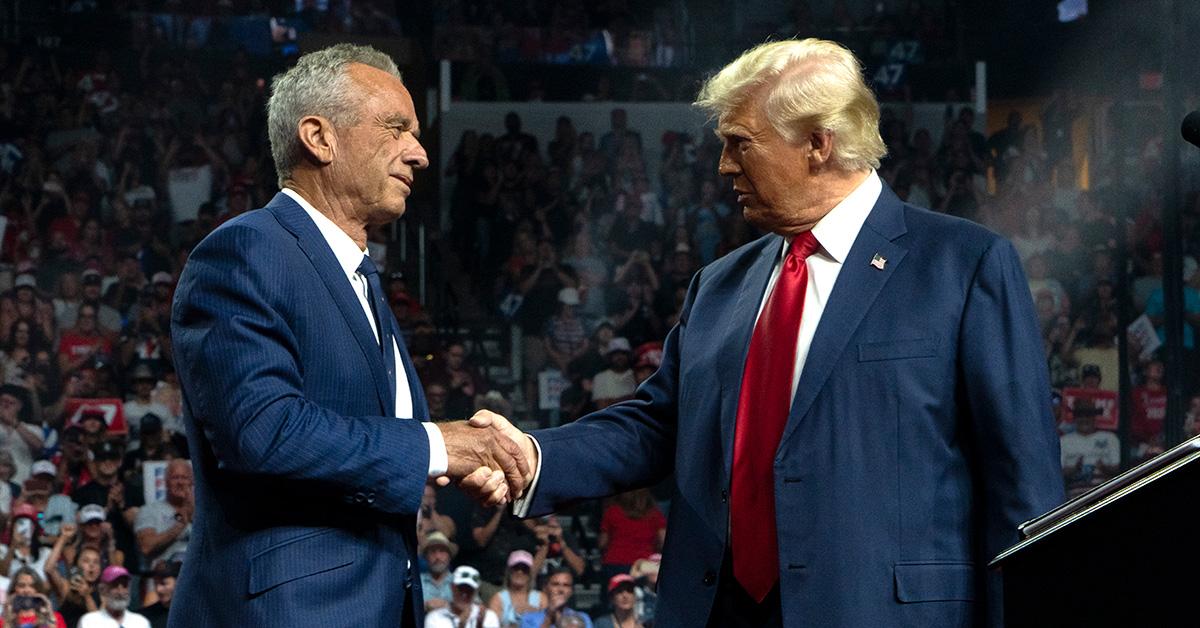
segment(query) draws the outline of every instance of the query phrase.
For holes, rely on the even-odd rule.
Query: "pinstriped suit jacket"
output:
[[[396,419],[380,350],[353,290],[315,224],[291,198],[279,193],[265,208],[250,212],[221,226],[195,248],[180,279],[172,311],[172,334],[195,476],[196,512],[189,549],[172,606],[170,626],[398,626],[405,612],[422,625],[420,580],[416,573],[415,520],[428,470],[428,437],[418,421]],[[428,419],[426,401],[404,346],[400,346],[418,420]]]

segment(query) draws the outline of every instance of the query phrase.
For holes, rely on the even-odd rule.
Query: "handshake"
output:
[[[436,479],[438,486],[445,486],[455,481],[462,490],[485,506],[503,505],[523,496],[533,478],[537,463],[537,451],[531,439],[502,416],[486,410],[480,410],[468,420],[438,424],[445,442],[448,459],[447,474]]]

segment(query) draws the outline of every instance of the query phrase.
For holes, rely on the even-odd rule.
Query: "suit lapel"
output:
[[[729,368],[723,369],[720,419],[725,477],[730,477],[737,409],[747,352],[763,297],[773,270],[782,252],[782,248],[786,241],[782,236],[767,236],[762,249],[749,265],[728,321],[735,321],[720,355],[741,356]]]
[[[892,242],[906,231],[903,218],[903,203],[885,184],[878,200],[861,229],[844,262],[822,315],[803,368],[787,423],[780,441],[781,448],[807,413],[854,333],[890,277],[901,263],[908,249]],[[877,253],[887,261],[881,270],[871,263]]]
[[[357,297],[327,242],[305,211],[287,195],[279,192],[266,207],[282,225],[296,237],[299,245],[309,259],[350,328],[355,339],[368,362],[372,365],[371,374],[385,416],[393,415],[395,406],[386,375],[386,370],[378,343]]]

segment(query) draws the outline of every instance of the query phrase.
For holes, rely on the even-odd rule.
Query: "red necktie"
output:
[[[773,461],[790,411],[798,334],[808,282],[806,258],[820,246],[810,231],[795,236],[773,289],[757,321],[749,347],[740,392],[735,427],[731,490],[731,545],[734,576],[751,597],[761,603],[778,579],[779,568],[775,505]]]

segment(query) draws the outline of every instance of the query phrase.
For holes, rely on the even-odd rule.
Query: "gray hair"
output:
[[[295,66],[273,78],[270,98],[267,105],[269,142],[280,186],[291,176],[293,169],[304,159],[304,151],[298,135],[298,121],[306,116],[318,115],[329,119],[335,127],[355,124],[360,104],[366,96],[353,84],[346,70],[350,64],[360,63],[402,78],[394,61],[386,54],[372,47],[341,43],[301,56]]]

